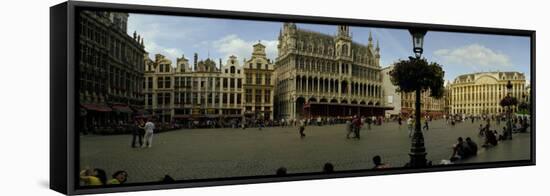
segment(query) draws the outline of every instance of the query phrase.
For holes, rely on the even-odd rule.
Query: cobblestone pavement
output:
[[[155,134],[152,148],[130,148],[131,135],[100,136],[96,135],[81,136],[81,167],[103,168],[109,175],[117,170],[126,170],[129,174],[128,183],[157,181],[167,173],[178,180],[246,176],[267,175],[274,174],[276,169],[283,166],[287,168],[287,173],[320,172],[325,162],[332,162],[335,171],[372,168],[372,156],[380,155],[383,161],[394,167],[402,167],[409,159],[408,153],[412,144],[405,125],[399,126],[395,121],[378,126],[373,126],[371,130],[364,128],[361,132],[361,140],[347,139],[344,125],[322,126],[308,126],[305,132],[307,137],[300,139],[297,127],[275,128],[265,128],[261,131],[256,128],[240,129],[187,129]],[[458,124],[454,127],[446,124],[442,119],[431,123],[430,130],[424,132],[428,160],[432,160],[436,164],[451,156],[451,147],[456,141],[457,137],[471,137],[479,146],[483,140],[476,135],[480,122],[471,123],[467,122]],[[530,133],[514,134],[514,140],[502,142],[498,148],[481,151],[479,156],[468,162],[479,162],[530,159]]]

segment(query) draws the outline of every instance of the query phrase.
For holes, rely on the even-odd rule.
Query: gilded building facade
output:
[[[142,92],[144,66],[143,57],[145,53],[142,38],[134,32],[132,37],[127,34],[128,13],[123,13],[92,11],[81,11],[80,16],[78,34],[78,45],[80,54],[78,54],[79,84],[79,100],[81,108],[80,116],[82,121],[82,130],[88,130],[92,127],[98,128],[109,127],[122,122],[127,122],[131,120],[133,114],[142,110],[144,99]]]
[[[501,99],[505,97],[509,93],[520,101],[522,96],[526,93],[525,89],[526,81],[525,74],[518,72],[481,72],[479,73],[467,74],[458,76],[451,85],[451,113],[454,114],[475,115],[494,114],[499,114],[506,111],[499,104]],[[510,93],[506,87],[509,80],[513,86]],[[513,108],[514,112],[517,108]]]
[[[245,77],[244,88],[245,99],[244,110],[247,117],[252,119],[273,120],[274,106],[274,94],[275,84],[274,65],[271,60],[266,57],[265,46],[260,43],[258,43],[253,46],[253,51],[251,59],[244,61],[244,73]]]
[[[380,58],[379,45],[375,47],[371,35],[367,45],[357,43],[353,41],[348,26],[337,26],[337,35],[329,35],[298,28],[295,23],[284,23],[279,36],[278,55],[276,62],[276,69],[277,119],[293,119],[305,117],[324,116],[378,115],[384,115],[384,106],[383,102],[381,69],[379,64]]]
[[[236,56],[230,56],[224,65],[220,59],[218,63],[209,58],[205,60],[197,60],[199,55],[195,54],[192,66],[184,56],[178,58],[174,68],[172,62],[161,54],[157,54],[153,60],[146,57],[144,94],[145,92],[145,108],[161,122],[180,122],[187,123],[197,120],[204,123],[208,120],[215,120],[220,123],[228,123],[248,119],[257,119],[261,118],[266,120],[273,119],[274,81],[274,67],[270,60],[266,57],[264,45],[258,43],[253,46],[252,56],[249,60],[245,59],[242,66]]]
[[[235,56],[231,56],[224,66],[221,62],[221,58],[218,65],[210,58],[199,61],[196,53],[194,57],[193,69],[190,65],[189,60],[184,57],[177,58],[177,62],[175,67],[172,66],[172,62],[161,55],[157,54],[154,61],[147,59],[148,65],[145,73],[146,83],[144,92],[146,97],[145,106],[151,114],[163,122],[199,120],[226,118],[226,120],[240,118],[243,113],[243,79],[244,73]]]

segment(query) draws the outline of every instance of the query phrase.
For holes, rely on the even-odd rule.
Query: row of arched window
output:
[[[309,77],[297,76],[295,82],[296,80],[296,91],[300,93],[317,93],[321,92],[338,93],[340,90],[343,95],[349,94],[355,96],[376,97],[380,98],[382,94],[381,85],[376,85],[353,82],[349,83],[348,81],[344,80],[333,79],[312,77],[310,75]]]

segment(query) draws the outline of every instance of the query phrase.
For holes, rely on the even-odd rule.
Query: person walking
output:
[[[429,128],[428,119],[425,119],[423,128],[427,131],[429,130]]]
[[[373,122],[371,117],[368,117],[366,120],[367,125],[367,129],[370,130],[371,129],[371,125]]]
[[[305,128],[305,123],[304,119],[300,119],[299,122],[299,129],[300,137],[303,139],[306,135],[304,134]]]
[[[355,138],[360,139],[360,134],[361,124],[361,120],[357,116],[353,119],[352,123],[354,128]]]
[[[402,124],[402,119],[400,115],[398,118],[398,123],[400,127]]]
[[[350,135],[353,131],[353,126],[350,120],[347,120],[345,124],[346,124],[346,128],[347,132],[346,138],[348,139],[351,137],[349,137]]]
[[[145,141],[142,146],[142,148],[149,147],[147,148],[151,148],[152,146],[153,137],[155,126],[151,119],[147,119],[149,120],[145,123],[144,128],[145,132],[145,136],[144,137]]]
[[[135,124],[133,129],[132,138],[132,148],[136,148],[136,144],[136,140],[138,140],[139,144],[137,147],[141,147],[143,144],[144,129],[143,129],[144,124],[142,119],[138,119],[140,120],[135,120]]]
[[[408,133],[409,138],[412,137],[414,125],[413,124],[414,122],[412,117],[410,117],[407,119]]]

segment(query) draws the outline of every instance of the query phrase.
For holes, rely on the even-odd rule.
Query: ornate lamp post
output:
[[[424,37],[427,32],[427,30],[423,29],[409,29],[409,31],[412,37],[413,45],[413,52],[415,53],[415,57],[418,59],[420,59],[423,52],[423,45]]]
[[[411,149],[409,154],[410,158],[409,166],[414,168],[427,167],[426,151],[424,143],[424,138],[421,129],[421,91],[419,86],[415,92],[416,96],[415,109],[415,129],[413,134],[412,143]],[[413,51],[415,54],[416,59],[411,58],[411,60],[420,60],[421,56],[423,52],[423,45],[424,37],[428,30],[422,29],[408,29],[412,37],[413,45]]]
[[[507,112],[507,139],[512,139],[512,128],[511,113],[512,113],[511,109],[512,105],[508,105]],[[507,95],[511,100],[512,95],[512,91],[513,85],[512,86],[510,79],[507,83],[506,87],[508,92],[508,95]]]

